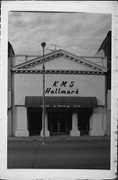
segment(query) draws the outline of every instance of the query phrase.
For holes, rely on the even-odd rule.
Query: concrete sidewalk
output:
[[[59,135],[55,136],[45,137],[45,141],[97,141],[95,140],[99,141],[110,140],[110,136],[93,136],[85,135],[77,137],[72,137],[68,135],[60,135],[58,136]],[[38,136],[31,136],[29,137],[8,137],[8,141],[41,141],[43,140],[42,137]]]

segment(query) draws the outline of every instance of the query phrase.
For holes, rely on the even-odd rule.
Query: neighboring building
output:
[[[96,54],[96,55],[100,55],[98,56],[102,55],[102,56],[107,58],[107,70],[108,68],[107,75],[107,89],[110,90],[111,90],[111,32],[110,30],[107,34],[107,35],[103,41],[101,45]]]
[[[106,90],[106,75],[107,71],[106,64],[106,58],[97,56],[93,57],[80,57],[72,54],[63,50],[58,50],[51,53],[45,55],[45,69],[46,67],[45,76],[45,103],[46,107],[45,122],[45,130],[46,136],[51,136],[57,134],[67,134],[71,136],[80,136],[86,134],[93,136],[100,136],[109,135],[110,133],[108,125],[107,120],[107,108],[106,101],[107,103]],[[42,65],[43,57],[38,57],[33,59],[16,65],[12,67],[12,124],[8,126],[9,130],[7,134],[15,136],[23,136],[42,135],[42,100],[43,90],[42,69]],[[13,56],[13,61],[17,56]]]
[[[109,31],[106,36],[96,54],[97,56],[102,55],[102,56],[107,58],[107,66],[106,81],[106,92],[107,90],[106,94],[107,98],[106,97],[107,101],[107,123],[108,131],[109,133],[107,134],[110,134],[111,128],[110,129],[111,125],[111,79],[112,75],[111,71],[112,65],[111,61],[112,61],[111,57],[112,53],[111,53],[112,51],[111,50],[112,46],[111,41],[112,37],[112,33],[113,32]]]

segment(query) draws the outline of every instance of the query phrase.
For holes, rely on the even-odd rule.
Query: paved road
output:
[[[110,168],[109,163],[110,165],[110,143],[107,139],[106,141],[67,141],[49,142],[45,142],[44,146],[41,141],[9,141],[8,144],[8,168],[35,168],[48,169],[108,169]]]

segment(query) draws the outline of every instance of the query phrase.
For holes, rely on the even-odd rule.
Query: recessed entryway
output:
[[[89,129],[90,127],[89,126],[90,122],[90,118],[93,112],[93,109],[91,108],[80,108],[78,111],[78,128],[80,132],[80,135],[88,135],[89,133]]]
[[[50,130],[51,135],[64,135],[69,134],[70,131],[72,126],[71,118],[72,114],[68,111],[65,112],[60,110],[55,110],[57,111],[53,110],[55,111],[49,111],[48,116],[49,128],[49,132]]]
[[[27,108],[28,123],[28,127],[29,135],[31,136],[36,135],[40,135],[40,132],[42,128],[42,112],[41,108]]]

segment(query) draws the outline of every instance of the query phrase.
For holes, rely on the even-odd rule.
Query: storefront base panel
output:
[[[78,130],[71,130],[70,132],[70,136],[80,136],[80,131]]]
[[[47,129],[45,132],[45,137],[49,137],[50,135],[50,133]],[[43,136],[43,130],[41,130],[40,135],[42,138]]]
[[[95,130],[91,130],[89,133],[90,136],[104,136],[104,131],[101,129],[93,129]]]
[[[15,136],[18,137],[28,137],[29,135],[29,134],[28,130],[16,130],[15,132]]]
[[[16,118],[15,121],[16,119],[15,130],[15,134],[13,135],[18,136],[22,136],[20,137],[27,136],[25,137],[29,136],[28,126],[26,125],[28,125],[27,122],[27,110],[25,106],[16,106],[15,109]]]
[[[103,116],[104,118],[103,114],[104,110],[103,112],[103,107],[97,107],[99,108],[95,108],[92,115],[90,119],[90,131],[89,132],[90,136],[104,136],[105,134],[103,127]]]

